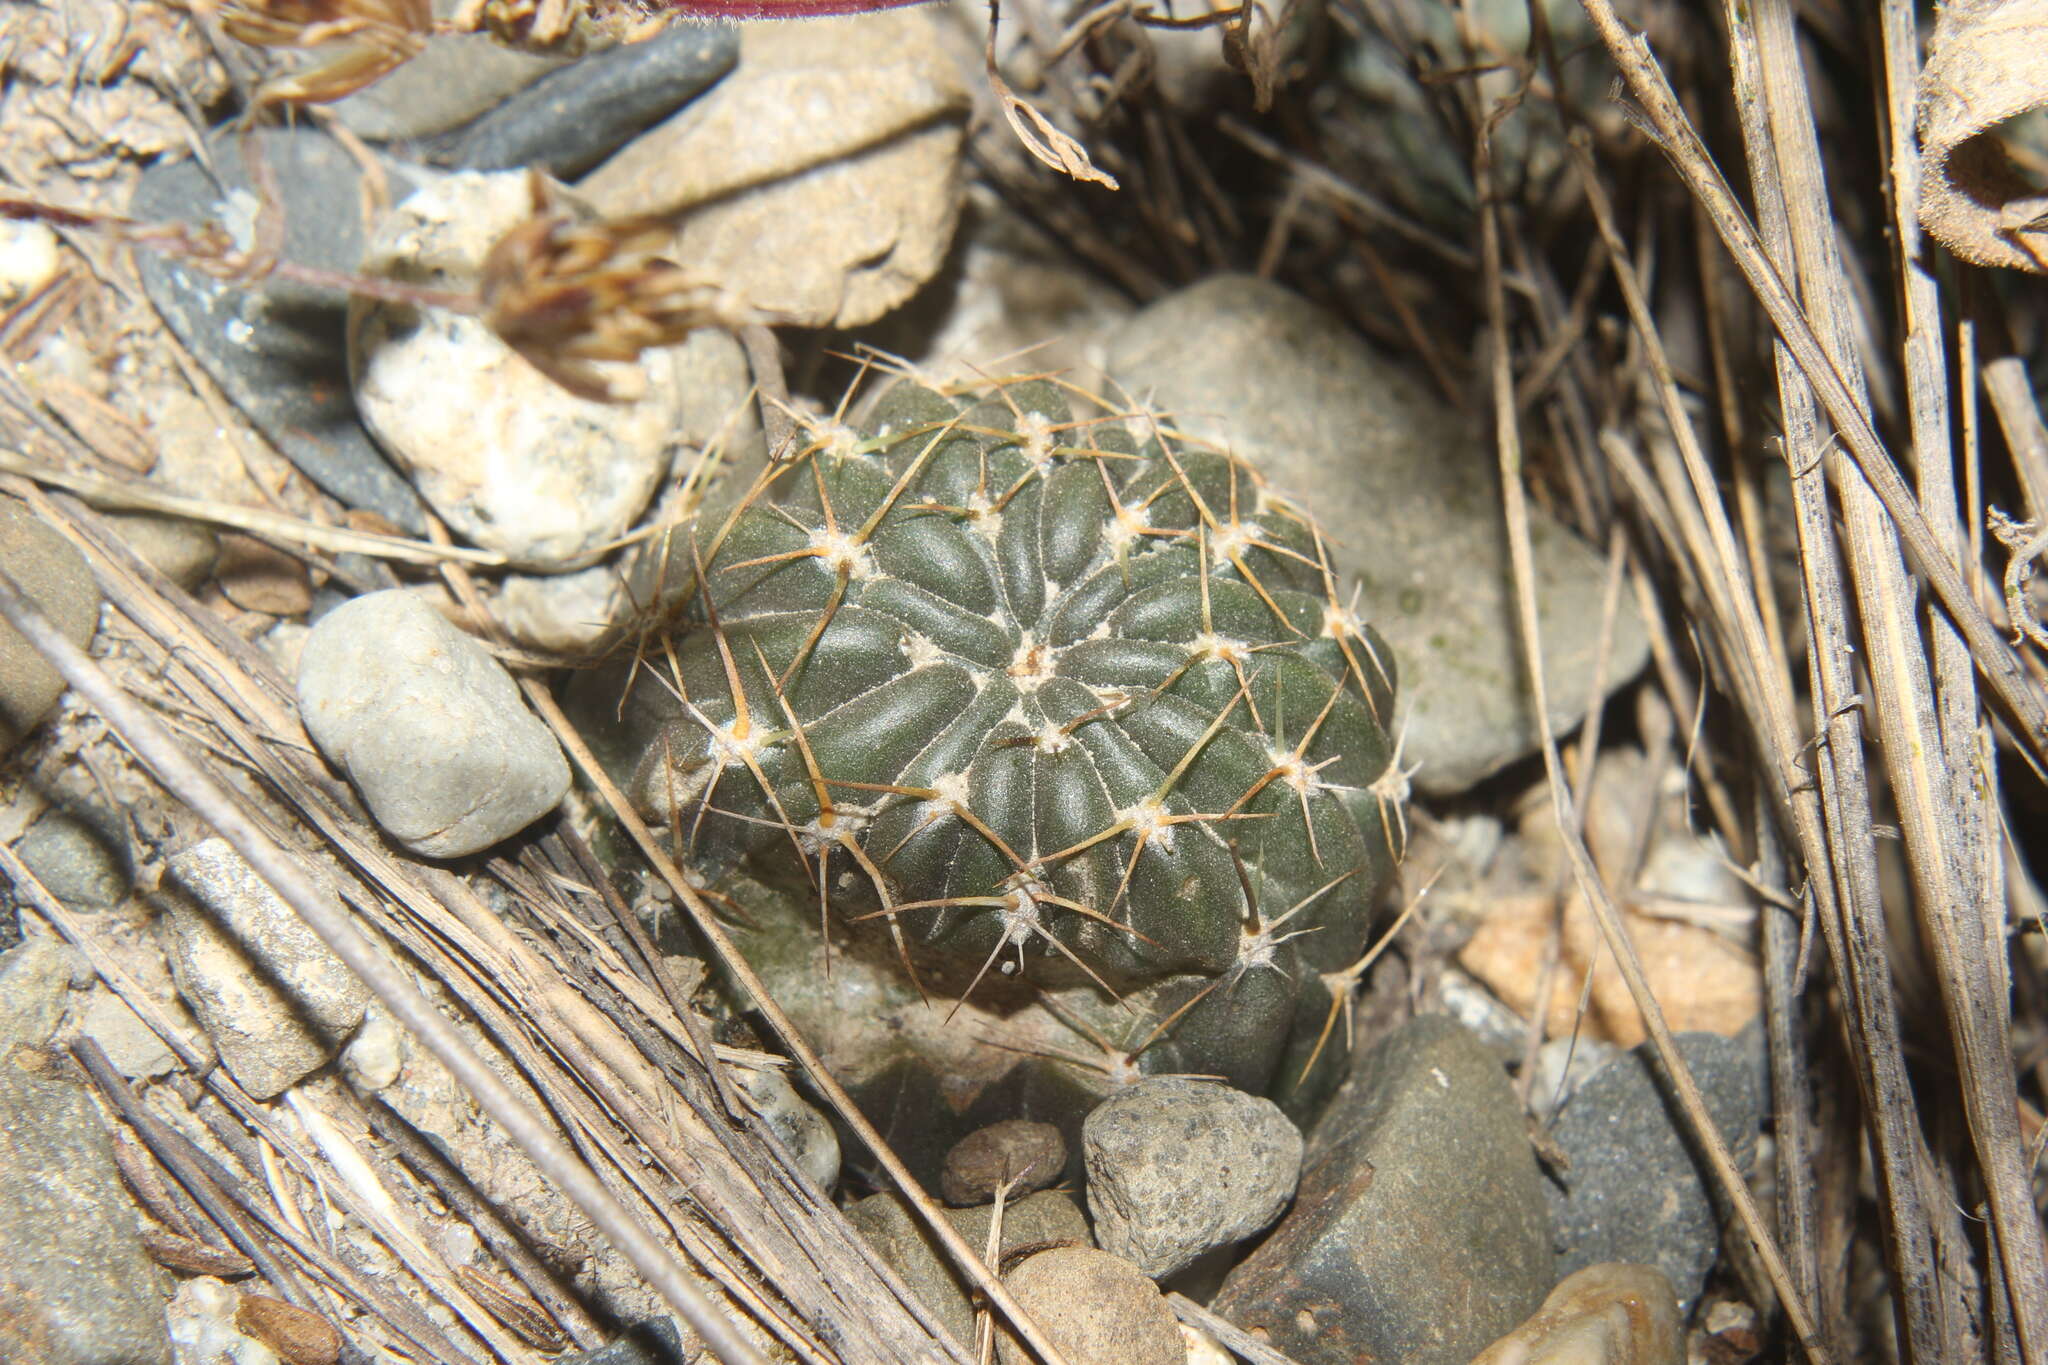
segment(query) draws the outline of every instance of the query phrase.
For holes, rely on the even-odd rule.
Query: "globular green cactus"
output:
[[[1298,1013],[1321,1025],[1328,994],[1304,1000],[1304,987],[1359,955],[1374,894],[1399,854],[1403,785],[1390,733],[1395,681],[1386,647],[1346,609],[1314,524],[1237,460],[1116,421],[1076,422],[1055,386],[1039,380],[1000,387],[971,405],[906,384],[880,399],[864,432],[820,427],[808,449],[772,468],[731,514],[704,518],[668,562],[691,570],[689,606],[667,649],[647,654],[637,705],[666,709],[667,720],[630,775],[635,802],[674,832],[700,869],[732,868],[815,895],[833,917],[872,928],[923,982],[971,994],[994,967],[1047,986],[1089,983],[1128,1002],[1141,1069],[1219,1073],[1252,1090],[1273,1081]]]

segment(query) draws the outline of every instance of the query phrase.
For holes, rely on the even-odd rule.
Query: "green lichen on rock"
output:
[[[936,996],[987,991],[998,972],[1056,990],[1085,986],[1124,1000],[1138,1069],[1220,1074],[1253,1091],[1274,1082],[1299,1014],[1320,1027],[1329,1000],[1318,978],[1358,957],[1376,892],[1398,856],[1405,780],[1394,759],[1394,667],[1382,642],[1348,612],[1313,522],[1228,455],[1184,444],[1138,421],[1076,421],[1054,385],[1027,381],[959,400],[906,384],[883,396],[862,432],[821,426],[798,455],[774,466],[730,514],[703,518],[667,559],[691,578],[687,609],[665,648],[647,651],[627,705],[654,740],[627,763],[631,796],[709,877],[732,868],[823,902],[827,916],[866,931]]]

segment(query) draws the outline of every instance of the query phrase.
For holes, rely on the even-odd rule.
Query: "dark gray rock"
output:
[[[1719,1216],[1709,1192],[1707,1164],[1696,1154],[1675,1105],[1659,1083],[1649,1043],[1621,1055],[1579,1085],[1560,1111],[1550,1136],[1571,1163],[1568,1170],[1552,1174],[1544,1183],[1555,1223],[1561,1270],[1569,1273],[1600,1262],[1628,1262],[1655,1267],[1668,1277],[1683,1306],[1690,1306],[1719,1252]],[[1750,1051],[1740,1041],[1709,1033],[1681,1033],[1675,1038],[1719,1130],[1745,1173],[1753,1162],[1765,1095]]]
[[[310,480],[346,505],[376,512],[411,533],[424,534],[424,511],[416,494],[383,457],[359,421],[346,372],[345,334],[348,300],[342,293],[274,279],[255,286],[227,282],[169,256],[144,251],[136,258],[145,289],[171,329],[246,416]],[[249,187],[243,143],[269,167],[286,210],[284,260],[340,272],[355,272],[365,246],[360,166],[339,143],[313,126],[222,132],[210,140],[212,171],[195,159],[157,165],[142,175],[131,204],[132,215],[147,221],[215,222],[225,224],[246,247],[258,200]],[[394,198],[409,192],[413,183],[395,163],[385,165]]]
[[[938,1317],[957,1342],[967,1343],[973,1340],[973,1311],[964,1281],[952,1270],[952,1263],[900,1196],[886,1192],[863,1199],[846,1208],[847,1218],[920,1300]],[[1078,1206],[1067,1195],[1046,1190],[1005,1206],[1001,1247],[1004,1255],[1024,1247],[1042,1244],[1089,1243],[1088,1225]],[[946,1216],[977,1251],[985,1249],[994,1205],[975,1208],[946,1210]]]
[[[379,826],[411,851],[436,858],[461,857],[509,837],[553,809],[569,788],[569,768],[552,734],[527,708],[515,681],[483,647],[403,588],[357,598],[325,615],[310,631],[301,654],[297,690],[306,730],[325,754],[349,775]]]
[[[1082,1131],[1088,1202],[1099,1244],[1156,1278],[1172,1275],[1213,1249],[1234,1243],[1269,1226],[1293,1196],[1302,1161],[1302,1136],[1274,1102],[1218,1083],[1164,1076],[1144,1079],[1118,1092],[1088,1115]]]
[[[1274,1345],[1305,1365],[1347,1365],[1366,1358],[1412,1365],[1460,1365],[1533,1312],[1556,1280],[1547,1211],[1522,1117],[1501,1064],[1482,1041],[1445,1015],[1418,1016],[1361,1054],[1310,1137],[1294,1209],[1226,1280],[1214,1308],[1243,1328],[1264,1330]]]
[[[998,1190],[1010,1185],[1009,1197],[1018,1198],[1048,1186],[1063,1176],[1067,1162],[1067,1146],[1056,1125],[1012,1118],[979,1129],[956,1143],[946,1156],[940,1182],[943,1196],[950,1205],[969,1206],[992,1202]]]
[[[1175,1315],[1154,1283],[1138,1268],[1111,1253],[1086,1246],[1056,1248],[1030,1256],[1004,1277],[1006,1285],[1071,1365],[1185,1365],[1189,1355]],[[998,1336],[998,1358],[1004,1365],[1031,1365],[1038,1358],[1007,1330]]]
[[[679,23],[649,39],[615,47],[548,74],[461,129],[438,138],[425,150],[425,160],[455,169],[495,170],[531,167],[567,180],[583,173],[626,142],[712,85],[732,68],[740,50],[737,30],[727,24]]]
[[[123,1189],[102,1120],[81,1086],[34,1060],[50,1055],[19,1048],[0,1056],[0,1246],[9,1249],[0,1259],[0,1360],[56,1365],[170,1365],[171,1350],[165,1317],[163,1276],[142,1249],[135,1210]]]
[[[85,557],[65,538],[15,498],[0,496],[0,567],[65,636],[82,647],[89,644],[97,627],[101,597]],[[0,619],[0,754],[12,747],[54,707],[65,687],[61,676],[25,638]]]
[[[15,851],[39,882],[73,911],[94,912],[117,906],[128,893],[131,879],[120,855],[93,825],[61,810],[46,812],[20,840]]]
[[[1173,413],[1176,428],[1197,439],[1229,447],[1320,520],[1336,563],[1362,589],[1358,614],[1391,644],[1400,675],[1406,763],[1421,763],[1415,786],[1434,794],[1454,794],[1535,748],[1536,730],[1521,663],[1495,456],[1475,413],[1454,407],[1407,367],[1378,354],[1334,317],[1272,282],[1225,275],[1176,292],[1147,307],[1110,339],[1108,370],[1134,401]],[[1594,548],[1536,509],[1530,525],[1552,722],[1562,732],[1580,721],[1597,658],[1605,568]],[[1647,659],[1647,636],[1635,607],[1622,602],[1606,681],[1611,689],[1627,682]]]

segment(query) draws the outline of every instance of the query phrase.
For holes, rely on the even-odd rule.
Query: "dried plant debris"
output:
[[[1941,7],[1919,89],[1919,127],[1925,194],[1919,215],[1924,226],[1945,247],[1973,263],[2048,274],[2048,187],[2038,163],[2028,168],[2001,135],[2009,126],[2048,110],[2048,3],[2043,0],[1967,0]]]
[[[531,175],[532,217],[506,233],[490,251],[479,274],[478,293],[484,320],[501,339],[570,393],[597,401],[622,401],[632,396],[589,362],[632,361],[647,349],[675,344],[706,325],[736,329],[756,320],[720,283],[663,258],[673,239],[673,227],[659,219],[583,222],[560,205],[543,176]]]

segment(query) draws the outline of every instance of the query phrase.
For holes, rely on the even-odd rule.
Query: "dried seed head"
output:
[[[321,49],[322,58],[305,68],[265,82],[256,93],[256,105],[328,102],[359,91],[417,55],[434,27],[429,0],[225,0],[217,6],[223,28],[233,39],[256,46]]]
[[[650,36],[675,17],[653,0],[465,0],[448,25],[458,32],[485,32],[506,46],[554,55],[577,56],[598,39],[606,43],[626,42]]]
[[[495,334],[545,374],[576,395],[597,401],[621,401],[630,398],[591,362],[635,360],[645,349],[678,343],[693,330],[708,326],[738,327],[754,319],[722,286],[658,256],[672,238],[672,227],[654,220],[579,223],[552,199],[543,180],[535,176],[535,215],[502,237],[485,259],[478,284],[484,318]]]

